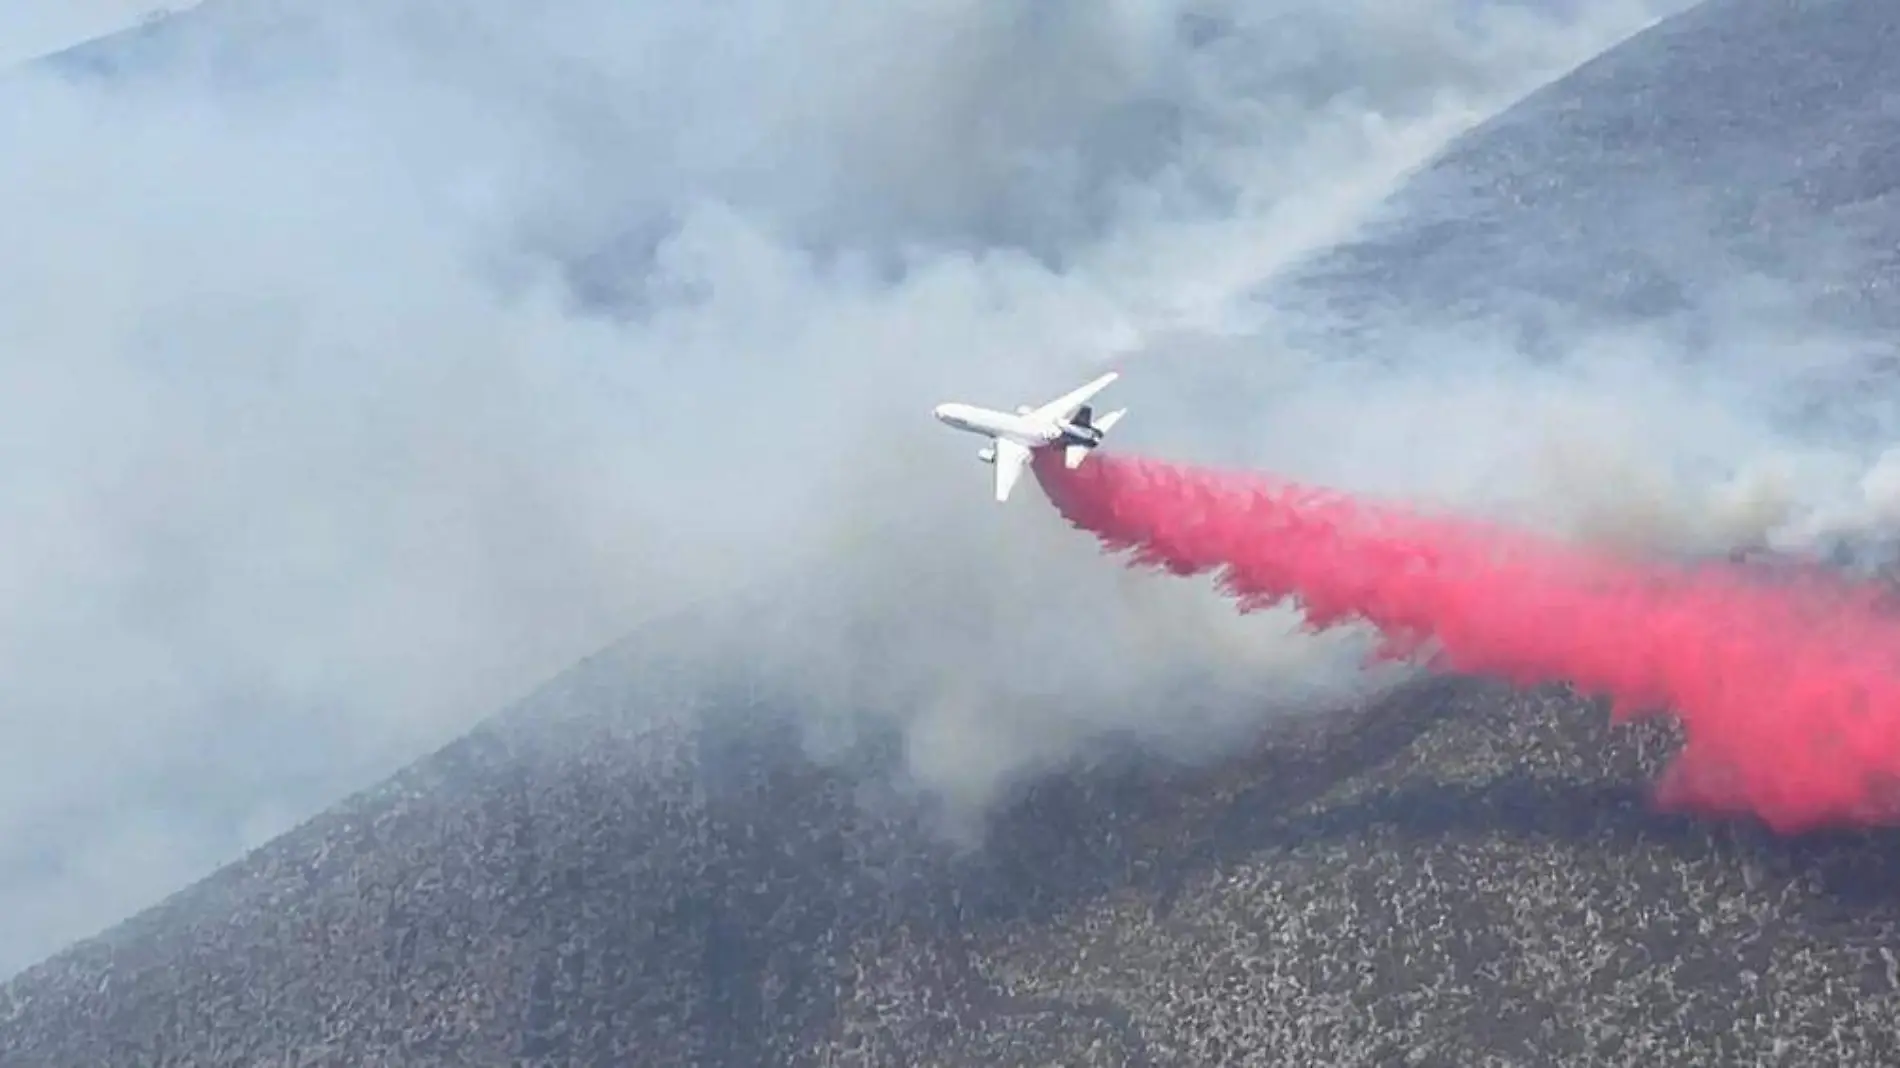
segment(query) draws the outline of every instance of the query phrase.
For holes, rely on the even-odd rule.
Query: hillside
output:
[[[1664,325],[1676,343],[1717,361],[1743,328],[1772,331],[1777,342],[1805,328],[1862,333],[1865,344],[1885,350],[1894,327],[1892,255],[1900,224],[1892,195],[1900,169],[1890,144],[1900,119],[1890,102],[1895,80],[1886,59],[1900,32],[1900,10],[1868,3],[1770,4],[1718,0],[1704,3],[1595,59],[1454,143],[1386,204],[1377,225],[1306,262],[1271,295],[1281,301],[1325,303],[1346,327],[1388,345],[1393,331],[1474,319],[1501,322],[1524,344],[1550,357],[1579,324],[1613,321]],[[1832,400],[1841,400],[1841,382],[1827,382]]]
[[[1734,1063],[1777,1048],[1794,1059],[1891,1054],[1900,989],[1889,947],[1900,923],[1892,836],[1792,845],[1654,816],[1640,802],[1640,782],[1667,747],[1655,734],[1605,736],[1602,711],[1558,693],[1513,696],[1474,682],[1436,683],[1198,774],[1134,765],[1085,771],[1039,787],[1002,817],[988,852],[957,857],[893,806],[859,805],[851,777],[812,768],[758,710],[731,708],[691,733],[643,709],[667,706],[665,651],[627,647],[595,659],[478,733],[113,932],[26,973],[6,990],[8,1064],[434,1064],[1079,1063],[1579,1063]]]

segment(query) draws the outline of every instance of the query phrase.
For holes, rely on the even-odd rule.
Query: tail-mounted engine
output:
[[[1064,427],[1070,442],[1092,447],[1100,443],[1104,437],[1104,432],[1092,424],[1093,412],[1091,405],[1084,404],[1078,408],[1073,418],[1067,422]]]

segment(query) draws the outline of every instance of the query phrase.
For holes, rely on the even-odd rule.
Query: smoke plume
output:
[[[873,719],[905,739],[913,784],[974,818],[1011,786],[1110,735],[1190,756],[1216,752],[1268,716],[1350,700],[1403,674],[1361,669],[1369,637],[1352,627],[1310,636],[1291,611],[1238,618],[1204,587],[1110,569],[1030,495],[993,508],[975,448],[927,418],[948,398],[1006,407],[1054,396],[1113,360],[1126,366],[1115,446],[1161,443],[1365,491],[1400,492],[1553,531],[1589,531],[1688,556],[1754,544],[1793,551],[1876,543],[1900,484],[1875,465],[1890,438],[1800,435],[1773,419],[1772,402],[1819,342],[1782,346],[1758,316],[1737,332],[1739,374],[1682,368],[1668,345],[1582,325],[1561,343],[1587,371],[1534,368],[1491,330],[1405,336],[1379,366],[1341,355],[1253,293],[1284,267],[1352,232],[1362,214],[1451,137],[1683,3],[1528,4],[1461,0],[1146,0],[680,4],[633,0],[208,0],[81,64],[14,71],[0,93],[0,434],[10,459],[0,501],[0,972],[103,927],[459,733],[573,660],[668,612],[798,580],[795,625],[754,636],[766,693],[809,717],[815,752]],[[1240,354],[1248,380],[1215,389],[1201,356]]]

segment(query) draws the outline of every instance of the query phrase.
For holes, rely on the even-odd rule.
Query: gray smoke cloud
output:
[[[1340,237],[1407,172],[1461,130],[1681,4],[1630,0],[1576,6],[1395,0],[783,3],[209,0],[119,83],[20,73],[1,94],[0,437],[10,458],[0,500],[0,973],[119,919],[447,739],[576,658],[667,610],[803,575],[801,619],[759,668],[788,702],[816,710],[870,709],[903,732],[913,783],[971,821],[1009,787],[1113,734],[1188,757],[1217,750],[1269,716],[1348,701],[1397,677],[1360,670],[1364,634],[1303,635],[1290,612],[1239,618],[1204,586],[1126,573],[1049,514],[1032,487],[996,509],[975,448],[927,418],[944,398],[1007,406],[1053,396],[1111,361],[1125,367],[1120,447],[1230,460],[1656,547],[1705,552],[1777,538],[1798,545],[1889,524],[1900,498],[1893,462],[1821,442],[1802,453],[1763,417],[1764,379],[1711,388],[1639,337],[1579,337],[1605,350],[1589,371],[1532,370],[1495,337],[1413,339],[1430,372],[1383,373],[1285,342],[1244,298],[1278,269]],[[1198,349],[1245,346],[1256,390],[1222,409],[1181,403]],[[814,750],[857,728],[859,712],[812,712]]]

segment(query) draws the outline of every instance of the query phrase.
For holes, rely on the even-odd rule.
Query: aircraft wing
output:
[[[1000,438],[995,440],[993,465],[995,482],[995,499],[999,502],[1005,501],[1020,478],[1023,471],[1031,459],[1031,454],[1028,448],[1012,440]]]
[[[1119,377],[1119,373],[1111,371],[1084,385],[1035,409],[1032,416],[1060,420],[1069,420],[1082,405]]]

